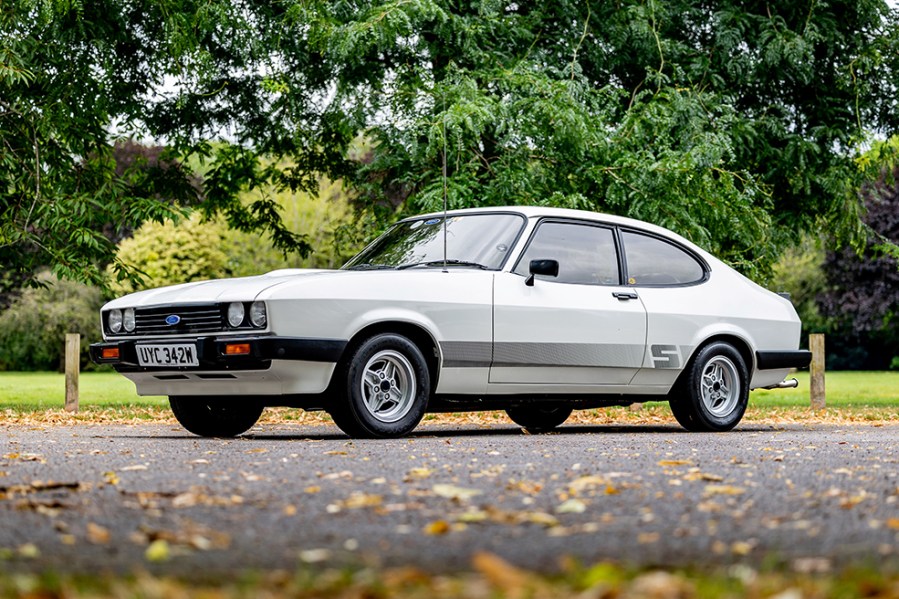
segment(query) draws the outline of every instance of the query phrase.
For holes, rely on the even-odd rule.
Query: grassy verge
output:
[[[64,375],[56,373],[28,373],[0,372],[0,423],[47,423],[77,421],[106,423],[153,421],[174,423],[165,397],[139,397],[132,383],[115,372],[83,373],[80,379],[80,413],[73,416],[64,412]],[[809,408],[808,373],[797,373],[800,384],[798,389],[760,390],[752,393],[745,421],[758,423],[819,422],[841,423],[848,422],[899,423],[899,372],[832,372],[827,375],[827,411],[816,412]],[[569,421],[573,424],[673,423],[667,403],[657,402],[644,405],[641,409],[611,408],[576,412]],[[507,421],[503,412],[481,412],[461,414],[429,414],[424,423],[431,423],[487,425]],[[262,423],[292,422],[306,424],[330,424],[330,419],[326,415],[287,409],[272,409],[265,412]]]
[[[888,599],[899,597],[899,577],[874,570],[848,570],[840,573],[758,572],[746,566],[734,566],[723,571],[705,572],[650,570],[632,570],[608,563],[585,567],[570,564],[563,573],[552,576],[541,576],[517,568],[490,554],[475,555],[472,571],[453,575],[434,575],[411,568],[381,571],[369,570],[318,570],[303,568],[295,572],[274,572],[245,575],[238,580],[202,582],[142,574],[120,577],[110,576],[0,575],[0,598],[62,597],[68,599],[206,597],[221,599],[267,597],[318,598],[375,598],[401,597],[429,599],[456,598],[476,599],[581,597],[646,599],[655,598],[699,599],[776,597],[829,599],[863,597]]]

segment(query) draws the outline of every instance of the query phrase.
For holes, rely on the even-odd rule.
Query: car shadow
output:
[[[772,425],[742,425],[726,433],[692,433],[675,424],[643,424],[575,425],[563,426],[546,432],[532,433],[513,425],[499,424],[491,427],[470,426],[451,427],[446,425],[434,426],[423,425],[408,435],[397,439],[365,439],[359,441],[372,442],[390,442],[400,440],[437,438],[435,439],[506,437],[527,437],[544,438],[570,436],[625,434],[700,435],[770,432],[780,428]],[[228,442],[255,441],[346,441],[351,439],[335,427],[280,424],[263,424],[236,438],[216,438],[215,440]],[[170,434],[142,435],[139,429],[135,429],[134,434],[96,435],[104,438],[185,441],[213,440],[198,437],[186,431],[180,433],[175,430]]]

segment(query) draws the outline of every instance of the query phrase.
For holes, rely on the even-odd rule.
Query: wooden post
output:
[[[80,363],[80,334],[66,334],[66,351],[65,358],[66,370],[65,385],[66,389],[65,402],[65,411],[77,414],[79,406],[79,385]]]
[[[812,360],[810,366],[810,399],[812,408],[818,410],[826,408],[825,383],[825,336],[822,334],[810,334],[809,339],[809,347],[812,353]]]

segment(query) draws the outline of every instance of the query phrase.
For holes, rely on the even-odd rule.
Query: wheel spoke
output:
[[[361,390],[365,406],[370,414],[382,422],[395,422],[407,414],[414,404],[416,392],[415,375],[412,365],[405,355],[396,350],[386,349],[369,358],[362,375]]]

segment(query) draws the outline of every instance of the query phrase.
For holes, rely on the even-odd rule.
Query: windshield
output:
[[[446,258],[449,266],[473,266],[495,270],[500,269],[525,223],[524,216],[511,214],[480,213],[478,214],[450,215],[446,222]],[[443,216],[402,221],[391,228],[364,250],[344,265],[344,269],[369,269],[421,266],[442,266],[444,258]]]

